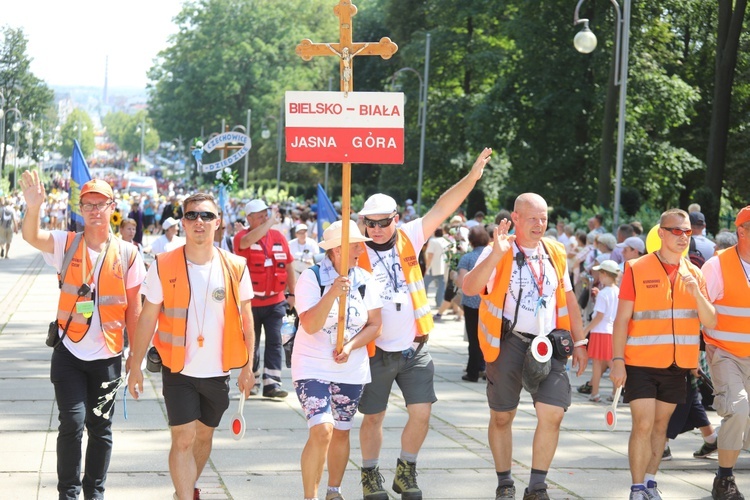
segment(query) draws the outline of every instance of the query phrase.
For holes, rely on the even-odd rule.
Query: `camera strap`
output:
[[[519,313],[520,305],[521,300],[523,292],[521,277],[520,276],[522,268],[525,262],[525,256],[518,245],[517,246],[519,250],[514,259],[518,267],[519,271],[519,293],[518,293],[516,306],[515,308],[513,321],[509,329],[509,333],[513,331],[517,323]],[[507,300],[507,293],[504,300]]]

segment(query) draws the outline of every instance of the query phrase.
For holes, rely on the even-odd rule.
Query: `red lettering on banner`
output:
[[[342,105],[338,103],[332,103],[316,102],[318,103],[302,102],[298,103],[292,102],[289,105],[289,114],[318,114],[341,115],[343,110]]]
[[[360,116],[384,116],[388,117],[393,116],[401,116],[399,106],[395,105],[391,106],[383,105],[379,105],[361,104],[359,112]]]

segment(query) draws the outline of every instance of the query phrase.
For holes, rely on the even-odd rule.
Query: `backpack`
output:
[[[2,225],[4,228],[8,228],[12,227],[13,219],[13,211],[7,207],[5,207],[4,209],[3,207],[2,218]]]
[[[692,236],[690,240],[688,256],[691,263],[700,268],[702,267],[706,260],[706,259],[702,254],[697,248],[695,240]]]

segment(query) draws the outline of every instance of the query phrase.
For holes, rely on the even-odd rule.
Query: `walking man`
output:
[[[366,235],[373,239],[366,244],[367,251],[359,257],[359,266],[371,272],[382,286],[382,333],[371,347],[370,367],[372,382],[365,386],[359,409],[364,415],[360,433],[363,463],[362,470],[363,493],[365,500],[387,500],[389,497],[382,484],[383,478],[379,471],[379,459],[383,437],[382,429],[391,388],[395,380],[403,394],[408,413],[408,420],[401,437],[402,447],[392,488],[406,500],[421,500],[423,495],[416,482],[416,464],[418,453],[427,435],[432,404],[437,400],[433,387],[434,364],[427,348],[427,340],[434,325],[418,260],[419,253],[425,242],[440,224],[450,216],[466,198],[480,178],[493,150],[486,147],[478,157],[469,173],[442,195],[433,208],[423,217],[396,227],[399,221],[396,200],[384,194],[376,194],[369,197],[360,213],[366,228]]]
[[[567,267],[567,254],[564,246],[555,240],[543,238],[548,224],[548,209],[546,201],[535,193],[524,193],[516,199],[511,217],[515,228],[514,236],[508,234],[512,222],[503,219],[493,233],[493,245],[485,248],[473,269],[464,277],[463,290],[466,295],[480,295],[479,325],[479,343],[486,361],[487,395],[490,408],[489,440],[498,479],[496,499],[515,499],[515,485],[511,475],[512,453],[512,424],[517,411],[522,386],[531,393],[537,417],[537,425],[534,437],[529,485],[524,494],[524,500],[548,500],[546,476],[556,451],[562,419],[571,402],[570,382],[565,369],[567,358],[551,357],[548,365],[536,362],[529,352],[538,337],[547,337],[555,328],[571,331],[573,346],[573,365],[581,375],[587,364],[587,353],[580,314]]]
[[[214,234],[220,224],[216,202],[212,195],[199,193],[185,198],[183,224],[186,235],[185,246],[158,255],[150,268],[142,289],[145,300],[137,331],[133,339],[131,370],[128,383],[131,395],[137,400],[143,388],[143,376],[140,367],[152,338],[162,360],[163,392],[172,441],[169,457],[170,474],[176,491],[173,497],[177,500],[191,500],[199,498],[199,491],[195,486],[210,455],[214,432],[229,404],[229,373],[231,369],[241,368],[237,382],[240,391],[247,395],[254,384],[254,377],[249,363],[254,349],[254,331],[250,302],[253,293],[245,260],[214,247]]]
[[[288,395],[287,391],[281,389],[282,347],[280,330],[287,310],[294,307],[294,290],[296,278],[292,263],[294,259],[289,249],[285,236],[280,232],[270,227],[277,222],[277,212],[270,218],[267,205],[260,198],[246,203],[245,210],[248,226],[234,236],[234,251],[238,255],[246,258],[255,295],[252,301],[252,309],[255,327],[255,343],[253,363],[253,372],[258,374],[260,363],[259,347],[261,328],[265,331],[265,345],[262,382],[264,397],[277,398],[284,398]],[[286,299],[284,291],[288,291]]]
[[[60,500],[77,500],[82,488],[85,499],[103,499],[106,479],[113,443],[111,426],[117,390],[122,385],[121,370],[125,326],[130,336],[135,330],[141,308],[138,291],[146,272],[142,259],[136,247],[113,236],[110,231],[110,217],[114,209],[114,197],[111,185],[101,180],[92,180],[82,185],[79,205],[84,221],[84,232],[48,231],[39,229],[39,210],[47,195],[36,171],[25,171],[19,181],[28,207],[22,228],[23,238],[42,253],[45,261],[57,270],[61,293],[59,298],[56,325],[52,324],[48,342],[54,345],[51,360],[50,377],[54,385],[59,424],[57,442],[57,489]],[[85,425],[88,435],[84,474],[81,481],[82,438]]]
[[[716,394],[713,405],[719,415],[723,417],[718,436],[718,471],[713,483],[712,496],[714,500],[733,500],[745,498],[737,488],[733,471],[741,449],[750,446],[748,390],[750,386],[750,205],[740,211],[736,218],[737,244],[720,252],[706,262],[702,268],[705,278],[709,298],[716,308],[717,324],[705,330],[706,353]]]
[[[610,376],[615,387],[625,386],[625,401],[631,405],[632,425],[628,451],[632,481],[630,500],[661,499],[655,478],[663,454],[668,424],[676,405],[686,401],[686,378],[688,371],[698,367],[701,324],[712,329],[716,323],[716,312],[707,297],[705,280],[701,271],[682,256],[689,246],[692,232],[688,215],[684,210],[670,209],[661,215],[658,232],[662,248],[638,259],[625,262],[625,268],[620,288],[618,308],[613,329],[613,365]]]

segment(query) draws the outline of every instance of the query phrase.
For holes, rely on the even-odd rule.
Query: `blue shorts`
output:
[[[294,387],[308,422],[308,428],[324,423],[332,423],[336,430],[350,430],[353,424],[352,420],[357,410],[365,384],[349,384],[337,383],[316,379],[303,379],[294,381]]]

